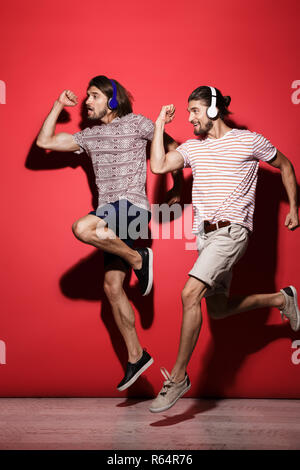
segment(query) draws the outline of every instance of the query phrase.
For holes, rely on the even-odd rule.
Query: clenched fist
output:
[[[157,122],[162,121],[166,124],[171,122],[173,120],[175,113],[175,106],[172,104],[168,105],[162,106],[160,113],[157,119]]]
[[[71,90],[64,90],[61,94],[58,99],[58,102],[62,104],[64,106],[76,106],[78,102],[77,97]]]
[[[292,231],[299,227],[299,219],[297,210],[293,210],[288,213],[285,220],[285,225],[288,229]]]

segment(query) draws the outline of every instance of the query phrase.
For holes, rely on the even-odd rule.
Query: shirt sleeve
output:
[[[87,152],[87,149],[84,141],[83,134],[84,136],[84,131],[80,131],[74,134],[73,133],[73,137],[75,141],[80,147],[81,148],[73,153],[80,154],[84,152]]]
[[[143,116],[141,116],[141,118],[139,122],[139,132],[142,138],[152,141],[154,133],[154,123],[149,119]]]
[[[191,166],[190,163],[189,155],[188,146],[187,142],[186,142],[182,144],[175,149],[177,151],[181,154],[184,160],[184,168],[188,168]]]
[[[276,157],[277,149],[273,146],[269,140],[268,140],[263,136],[261,134],[253,133],[254,134],[253,145],[253,156],[257,159],[267,162],[269,162]]]

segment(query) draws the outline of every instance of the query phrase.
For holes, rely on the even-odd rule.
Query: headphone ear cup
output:
[[[118,106],[117,100],[113,97],[109,99],[107,104],[109,109],[112,110],[116,109]]]
[[[207,114],[208,118],[213,119],[217,117],[218,113],[218,109],[214,106],[210,106],[207,110]]]
[[[218,114],[218,110],[216,106],[217,100],[217,93],[215,88],[213,87],[209,87],[211,91],[211,102],[209,107],[207,110],[207,114],[208,118],[213,119],[217,118]]]
[[[112,86],[113,90],[113,96],[108,100],[107,105],[110,110],[113,110],[118,108],[117,93],[117,89],[116,84],[113,79],[108,79],[110,82]]]

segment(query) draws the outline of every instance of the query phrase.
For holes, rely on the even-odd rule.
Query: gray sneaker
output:
[[[297,301],[297,292],[294,286],[289,286],[280,290],[284,296],[286,301],[285,306],[280,312],[283,320],[285,316],[290,322],[290,326],[294,331],[298,331],[300,328],[300,312]]]
[[[175,383],[168,372],[165,368],[161,368],[161,371],[165,379],[163,386],[161,390],[156,398],[152,403],[149,409],[152,412],[161,412],[166,410],[172,407],[177,401],[181,397],[191,388],[191,382],[186,372],[183,382]]]

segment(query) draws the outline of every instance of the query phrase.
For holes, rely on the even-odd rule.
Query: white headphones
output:
[[[207,110],[207,114],[208,118],[213,119],[218,115],[218,110],[216,106],[217,97],[216,90],[214,87],[209,87],[211,91],[211,102],[210,106]]]

